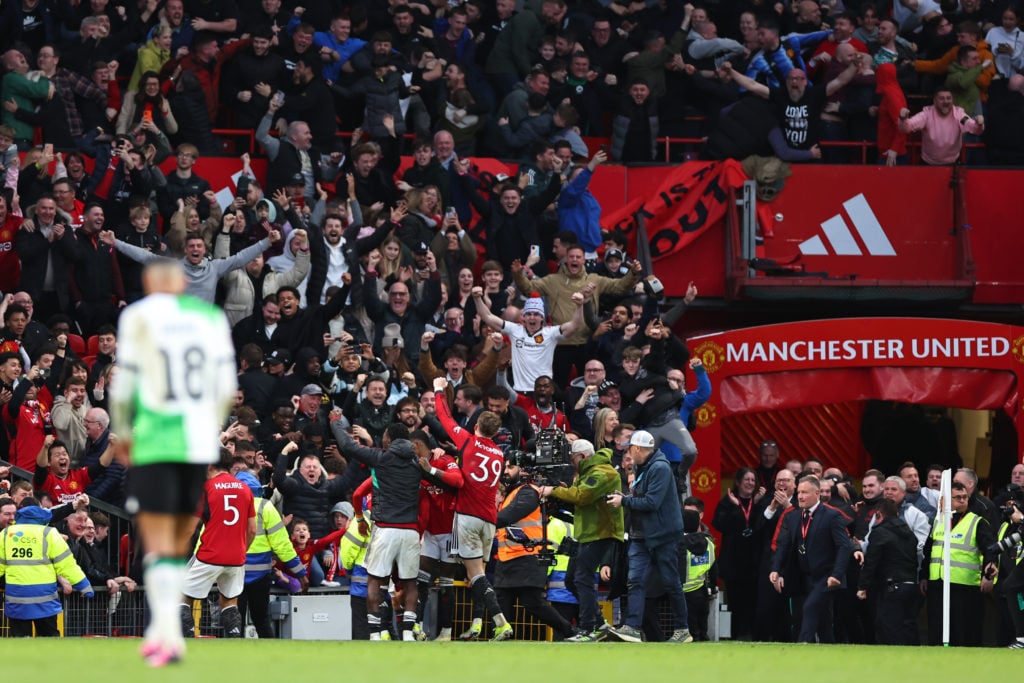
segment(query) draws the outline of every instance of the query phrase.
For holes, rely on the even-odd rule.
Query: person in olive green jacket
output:
[[[571,459],[578,472],[572,486],[543,486],[540,492],[543,497],[552,497],[575,505],[574,534],[581,544],[575,559],[574,579],[579,607],[580,635],[570,639],[585,642],[604,639],[605,631],[598,624],[599,610],[593,574],[624,536],[624,520],[622,508],[611,507],[606,501],[606,496],[620,488],[620,477],[611,464],[612,450],[603,448],[595,453],[593,444],[583,438],[572,442]]]

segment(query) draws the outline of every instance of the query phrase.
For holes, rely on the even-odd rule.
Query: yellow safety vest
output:
[[[976,542],[977,527],[982,518],[968,511],[951,530],[950,549],[950,582],[959,585],[980,586],[982,577],[982,553]],[[929,573],[929,580],[942,580],[944,528],[941,517],[937,515],[932,533],[933,545],[932,543]]]
[[[684,592],[693,592],[705,586],[708,574],[716,559],[716,548],[713,540],[709,537],[706,552],[700,555],[695,555],[687,551],[686,575],[683,584]]]
[[[65,540],[53,527],[30,523],[12,524],[3,531],[3,541],[0,547],[0,576],[6,576],[5,611],[7,617],[17,619],[35,619],[48,617],[62,612],[57,579],[58,575],[64,577],[78,590],[84,592],[92,589],[83,572],[75,560]]]
[[[509,538],[504,528],[499,528],[496,534],[498,545],[497,557],[498,561],[508,561],[519,557],[536,554],[540,546],[535,546],[529,549],[521,543]],[[514,526],[520,528],[531,540],[540,541],[543,533],[541,512],[539,505],[526,517],[516,522]],[[502,502],[499,510],[507,508],[523,488],[515,490],[512,495],[506,496]],[[529,485],[533,489],[539,494],[539,488]]]

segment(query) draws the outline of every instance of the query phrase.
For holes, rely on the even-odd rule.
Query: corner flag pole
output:
[[[942,641],[944,646],[948,647],[950,643],[950,553],[952,512],[951,497],[952,469],[943,470],[941,478],[940,491],[941,513],[939,522],[944,530],[943,539],[942,606]]]

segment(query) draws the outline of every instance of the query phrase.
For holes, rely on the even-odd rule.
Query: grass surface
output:
[[[836,683],[868,683],[919,679],[925,671],[931,680],[945,681],[996,680],[1015,675],[1023,653],[1004,649],[918,648],[711,643],[684,645],[608,643],[594,644],[539,643],[399,643],[280,641],[194,641],[184,663],[158,670],[148,669],[137,654],[138,640],[121,639],[3,640],[5,679],[18,681],[20,676],[87,683],[168,681],[185,683],[320,680],[379,680],[391,683],[473,680],[501,680],[525,683],[548,680],[554,683],[599,682],[647,683],[657,681],[791,683],[808,678]]]

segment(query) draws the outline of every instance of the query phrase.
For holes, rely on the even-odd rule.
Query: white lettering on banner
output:
[[[766,362],[872,361],[901,360],[907,357],[905,350],[905,339],[886,339],[809,340],[797,340],[789,342],[763,342],[727,343],[726,361],[739,363]],[[913,358],[921,359],[998,357],[1007,355],[1010,350],[1010,341],[1002,337],[949,337],[945,338],[916,338],[910,340],[910,351]]]
[[[998,357],[1006,355],[1009,351],[1010,344],[1008,339],[997,337],[968,337],[966,338],[939,338],[913,339],[912,344],[912,353],[915,358],[941,358]]]

